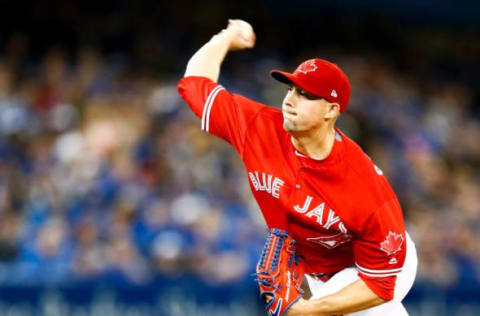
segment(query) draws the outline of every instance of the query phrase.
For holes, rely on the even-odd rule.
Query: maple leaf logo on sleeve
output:
[[[401,250],[401,247],[404,241],[403,235],[401,234],[397,234],[391,231],[389,231],[389,233],[386,237],[385,241],[383,241],[380,245],[380,249],[385,252],[389,255],[391,255]]]

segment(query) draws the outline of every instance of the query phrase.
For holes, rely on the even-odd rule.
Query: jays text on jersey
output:
[[[243,160],[253,194],[260,207],[269,228],[279,228],[287,230],[298,243],[298,251],[305,259],[307,273],[327,276],[351,266],[356,267],[362,280],[381,298],[388,300],[393,298],[396,275],[402,271],[406,253],[405,232],[403,217],[397,198],[380,169],[376,167],[360,147],[338,130],[335,143],[329,156],[323,160],[313,160],[297,151],[291,142],[291,137],[283,128],[283,117],[281,111],[250,100],[242,96],[230,93],[221,86],[206,77],[185,77],[179,82],[178,89],[180,94],[187,102],[195,114],[201,118],[201,128],[229,142],[236,150]]]

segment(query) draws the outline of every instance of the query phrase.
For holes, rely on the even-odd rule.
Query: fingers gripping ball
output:
[[[269,234],[261,256],[256,269],[256,274],[262,300],[266,303],[266,309],[269,316],[283,316],[293,304],[301,298],[302,294],[301,285],[304,275],[304,265],[303,261],[295,252],[295,241],[286,232],[279,229],[272,229]]]
[[[239,26],[241,34],[244,40],[249,41],[255,40],[254,39],[255,35],[252,27],[248,22],[241,20],[237,20],[237,22]]]
[[[239,50],[246,49],[254,47],[256,38],[253,28],[248,22],[238,19],[230,19],[228,25],[227,30],[229,30],[235,34],[230,47],[231,50]]]

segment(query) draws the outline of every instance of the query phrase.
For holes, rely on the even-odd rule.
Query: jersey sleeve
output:
[[[229,93],[225,88],[208,78],[194,76],[190,76],[181,79],[178,85],[178,91],[181,97],[185,100],[192,110],[201,120],[201,129],[217,136],[232,144],[240,155],[243,155],[243,151],[246,133],[249,125],[256,115],[265,105],[258,103],[239,95]]]
[[[353,243],[353,249],[356,267],[360,278],[364,281],[371,290],[384,300],[393,300],[396,278],[401,271],[404,264],[406,253],[406,235],[404,226],[403,217],[399,204],[396,199],[392,199],[370,215],[366,221],[363,228]]]

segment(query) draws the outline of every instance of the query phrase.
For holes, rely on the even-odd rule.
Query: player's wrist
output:
[[[234,41],[236,35],[234,30],[230,30],[227,28],[228,29],[224,29],[220,32],[213,36],[210,42],[219,44],[223,46],[224,45],[227,49],[228,50],[232,50],[232,44]]]
[[[230,51],[237,50],[238,48],[236,42],[241,35],[240,31],[236,28],[229,27],[223,32],[222,33],[223,38],[227,43],[228,41],[228,50]]]

